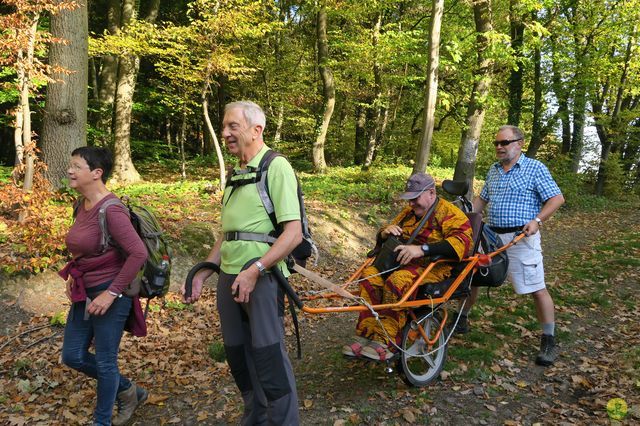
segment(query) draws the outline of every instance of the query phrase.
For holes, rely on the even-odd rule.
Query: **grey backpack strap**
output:
[[[274,158],[280,156],[280,154],[272,150],[268,150],[264,155],[260,162],[258,169],[260,174],[260,178],[256,183],[258,193],[264,207],[272,222],[274,222],[275,216],[274,217],[275,209],[273,203],[268,192],[267,183],[267,173],[269,166]],[[275,229],[278,223],[273,223]]]
[[[98,217],[99,225],[102,232],[101,243],[101,253],[104,253],[107,249],[110,243],[111,237],[108,231],[106,210],[110,206],[119,204],[124,206],[121,200],[117,198],[113,198],[104,202],[101,206],[99,210]]]

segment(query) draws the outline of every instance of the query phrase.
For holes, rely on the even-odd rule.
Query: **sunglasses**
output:
[[[493,143],[496,148],[498,146],[505,147],[514,142],[520,141],[522,139],[520,138],[516,139],[508,140],[495,140]]]

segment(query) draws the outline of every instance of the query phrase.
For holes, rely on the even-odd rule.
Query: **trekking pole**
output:
[[[203,269],[210,269],[219,274],[220,270],[219,265],[211,262],[200,262],[191,269],[187,275],[185,282],[185,298],[191,297],[192,293],[192,281],[196,273]]]

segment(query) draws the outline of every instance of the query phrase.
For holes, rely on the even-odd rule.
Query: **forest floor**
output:
[[[552,368],[537,367],[533,362],[539,342],[539,330],[530,298],[515,295],[508,284],[481,297],[471,316],[472,333],[451,338],[448,361],[439,379],[425,388],[407,387],[397,374],[386,374],[382,364],[344,358],[339,352],[353,333],[355,314],[301,315],[302,360],[295,359],[295,342],[289,313],[286,317],[288,342],[297,381],[302,425],[491,424],[638,424],[640,420],[640,325],[639,319],[640,243],[640,208],[630,210],[593,213],[563,212],[543,227],[546,279],[557,306],[557,331],[562,355]],[[132,425],[238,424],[242,403],[225,362],[214,361],[220,350],[219,322],[215,309],[215,293],[208,290],[202,300],[191,308],[181,304],[176,293],[170,293],[163,304],[153,300],[148,320],[149,334],[146,338],[123,337],[120,358],[121,371],[151,392],[148,402],[136,412]],[[0,300],[0,424],[18,425],[84,424],[90,420],[95,400],[95,383],[60,364],[63,328],[56,324],[67,308],[61,281],[51,272],[29,279],[4,280]],[[368,206],[356,206],[349,212],[338,213],[327,206],[311,205],[312,228],[324,255],[315,270],[336,283],[348,276],[371,242],[375,231],[362,213]],[[619,422],[608,417],[606,405],[613,397],[625,400],[629,413]],[[172,279],[174,291],[196,259],[177,258]],[[296,276],[291,281],[298,288],[309,288],[309,283]]]

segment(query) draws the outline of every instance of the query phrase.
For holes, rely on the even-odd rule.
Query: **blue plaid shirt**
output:
[[[544,202],[562,192],[552,177],[546,166],[537,160],[529,158],[522,153],[519,160],[509,171],[505,172],[500,163],[496,163],[491,166],[488,172],[485,184],[480,194],[481,199],[488,203],[488,225],[498,227],[518,227],[523,226],[537,216],[541,209]]]

